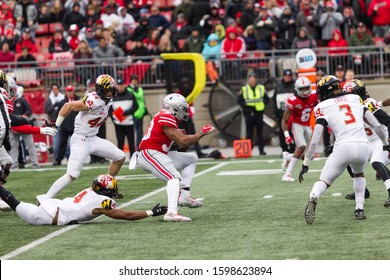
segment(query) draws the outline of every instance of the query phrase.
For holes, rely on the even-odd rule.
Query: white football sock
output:
[[[323,192],[325,192],[327,188],[327,184],[325,182],[321,181],[316,181],[318,182],[315,182],[311,191],[310,196],[311,197],[315,196],[315,197],[319,198]]]
[[[56,196],[59,192],[69,184],[73,181],[72,180],[70,176],[71,175],[65,174],[54,182],[54,183],[49,190],[46,195],[47,197],[52,198]]]
[[[294,157],[292,157],[289,163],[285,174],[288,175],[292,176],[291,175],[293,170],[297,163],[299,159],[298,159]]]
[[[179,179],[172,179],[167,182],[167,188],[166,188],[168,199],[168,212],[170,212],[177,213],[178,209],[178,202],[180,186],[179,187],[180,182]]]
[[[181,173],[182,177],[180,184],[181,187],[186,187],[190,188],[192,181],[193,178],[195,174],[196,165],[196,161],[195,163],[189,165],[184,168]]]
[[[387,191],[388,190],[390,189],[390,179],[386,180],[384,183]]]
[[[353,183],[355,194],[355,202],[356,208],[354,209],[364,209],[364,199],[366,184],[366,179],[363,177],[356,177],[358,178],[353,178]]]

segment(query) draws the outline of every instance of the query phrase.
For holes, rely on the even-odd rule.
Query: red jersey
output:
[[[318,99],[317,94],[313,93],[312,92],[308,98],[300,98],[296,96],[292,96],[287,99],[287,108],[291,110],[292,112],[291,118],[293,123],[302,124],[300,125],[308,126],[310,125],[310,121],[311,113],[312,112],[314,107],[319,103]]]
[[[168,138],[163,129],[164,126],[178,128],[177,120],[171,113],[165,110],[162,110],[154,116],[145,135],[143,137],[139,147],[140,150],[149,149],[156,150],[161,152],[167,154],[170,148],[173,143],[173,141]]]

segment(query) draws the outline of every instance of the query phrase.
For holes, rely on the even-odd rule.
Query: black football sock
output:
[[[16,199],[12,193],[7,190],[1,185],[0,186],[0,196],[3,200],[5,202],[15,211],[16,207],[20,204],[20,201]]]

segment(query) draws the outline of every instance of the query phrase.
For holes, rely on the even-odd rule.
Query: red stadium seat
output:
[[[58,22],[54,23],[51,23],[49,27],[49,30],[50,34],[53,34],[56,29],[59,29],[64,30],[62,23]]]
[[[37,28],[35,29],[35,33],[37,37],[44,36],[46,36],[50,34],[49,25],[50,24],[46,23],[44,24],[38,24]]]
[[[161,16],[162,15],[169,21],[167,22],[172,22],[172,11],[164,11],[166,12],[161,12]]]
[[[40,67],[45,67],[48,61],[51,60],[52,56],[50,53],[46,52],[42,52],[38,54],[37,53],[36,58],[37,62]]]
[[[43,37],[39,37],[35,39],[36,44],[39,52],[48,52],[49,45],[51,40],[52,40],[52,36],[45,36]]]

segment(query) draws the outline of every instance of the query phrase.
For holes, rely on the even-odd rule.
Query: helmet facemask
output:
[[[96,92],[100,98],[106,102],[107,104],[117,93],[117,87],[115,81],[110,75],[104,74],[99,76],[96,80]]]
[[[310,80],[306,77],[299,77],[295,83],[294,87],[296,91],[298,96],[302,98],[307,98],[310,96],[311,92],[311,84]]]

